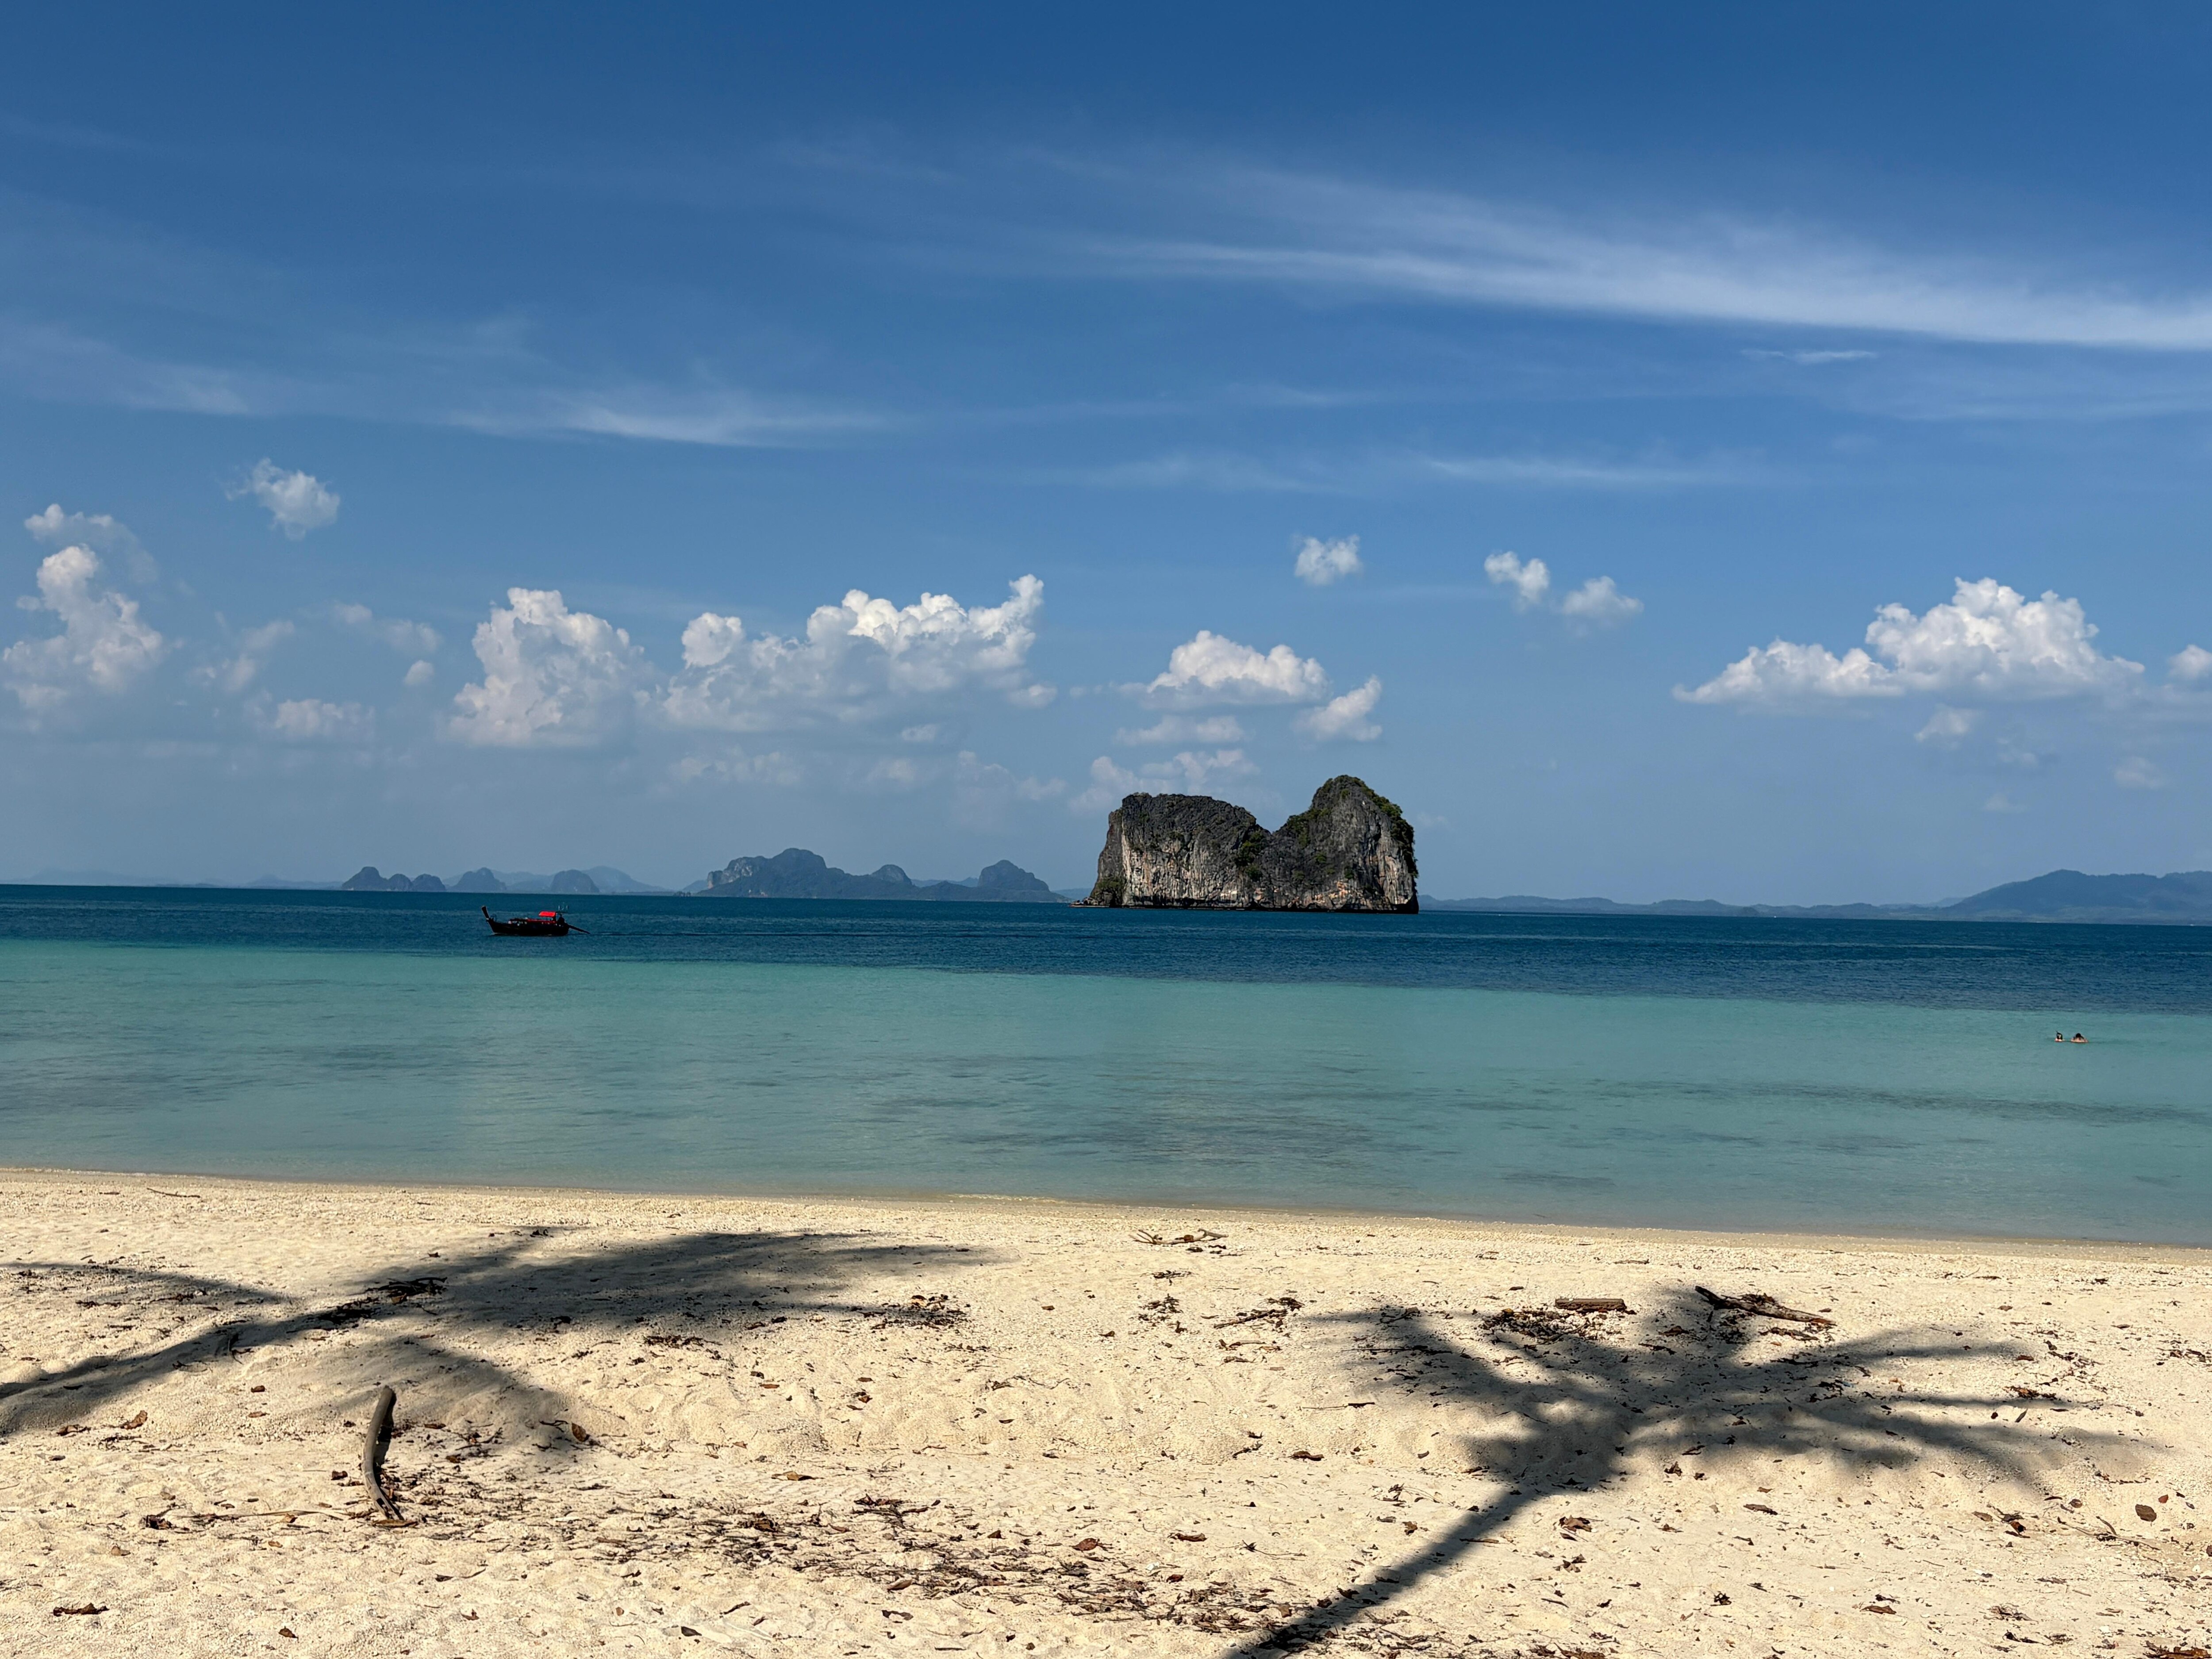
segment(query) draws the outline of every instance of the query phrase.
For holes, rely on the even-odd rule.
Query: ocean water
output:
[[[0,888],[0,1164],[175,1172],[800,1193],[986,1193],[1346,1208],[1599,1224],[2212,1241],[2212,929],[1479,915],[1342,917],[1079,910],[1051,907],[581,898],[570,913],[590,933],[553,941],[493,939],[468,896]]]

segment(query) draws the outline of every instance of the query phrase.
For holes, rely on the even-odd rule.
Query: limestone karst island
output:
[[[1248,810],[1209,797],[1131,793],[1110,813],[1094,888],[1085,902],[1097,906],[1407,913],[1419,910],[1413,830],[1399,807],[1354,777],[1341,775],[1320,786],[1309,809],[1269,833]]]

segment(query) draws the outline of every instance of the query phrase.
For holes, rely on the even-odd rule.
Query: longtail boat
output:
[[[535,916],[516,916],[505,921],[492,916],[488,908],[479,906],[494,934],[507,936],[565,936],[572,931],[585,932],[580,928],[574,928],[558,910],[542,911]]]

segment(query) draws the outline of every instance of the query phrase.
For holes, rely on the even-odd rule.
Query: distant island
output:
[[[1624,903],[1596,896],[1562,900],[1524,895],[1445,900],[1425,895],[1422,902],[1432,909],[1528,914],[1767,917],[1829,920],[1886,920],[2197,924],[2212,923],[2212,872],[2094,876],[2063,868],[2034,878],[2002,884],[1966,898],[1939,905],[1878,905],[1862,903],[1822,906],[1735,905],[1711,900],[1665,900],[1646,904]]]
[[[1679,899],[1634,904],[1597,896],[1557,898],[1529,895],[1455,898],[1410,893],[1408,902],[1340,907],[1543,915],[1698,916],[1855,921],[2010,921],[2189,925],[2212,925],[2212,871],[2095,875],[2062,869],[1939,904],[1779,905]],[[837,870],[805,849],[790,848],[771,859],[739,859],[684,890],[686,896],[920,899],[1115,904],[1112,887],[1055,890],[1005,860],[966,881],[914,881],[895,865],[860,876]],[[295,881],[265,878],[249,883],[182,880],[99,870],[42,870],[18,885],[159,890],[188,888],[278,891],[388,891],[672,896],[673,890],[649,885],[611,866],[541,873],[481,868],[453,877],[385,875],[368,866],[346,881]],[[1201,796],[1131,796],[1123,802],[1187,803],[1153,810],[1170,820],[1182,814],[1235,829],[1229,855],[1273,838],[1242,809]],[[1338,908],[1321,904],[1254,905],[1236,900],[1218,908]],[[1180,897],[1127,899],[1120,903],[1180,907]],[[1412,830],[1404,830],[1407,882],[1412,880]],[[1275,836],[1312,817],[1310,811],[1290,821]],[[1231,893],[1243,874],[1212,890]],[[1206,844],[1218,850],[1224,842],[1210,835]],[[1139,842],[1160,827],[1150,820]]]
[[[667,895],[672,890],[647,885],[611,866],[563,870],[547,875],[522,872],[496,872],[483,866],[447,879],[429,873],[410,878],[398,872],[386,878],[374,866],[366,866],[337,886],[337,890],[551,894],[556,895]],[[280,884],[291,888],[308,884]],[[279,885],[272,882],[254,885]]]
[[[983,868],[973,886],[956,880],[915,884],[899,866],[887,864],[866,875],[854,874],[827,864],[821,856],[807,849],[792,848],[773,856],[738,857],[708,877],[704,884],[688,890],[706,897],[1067,903],[1039,878],[1005,860]]]
[[[1304,911],[1412,913],[1419,908],[1413,829],[1399,808],[1356,777],[1340,775],[1319,787],[1308,810],[1271,833],[1247,810],[1206,796],[1133,793],[1110,813],[1089,905],[1112,908],[1178,908]]]

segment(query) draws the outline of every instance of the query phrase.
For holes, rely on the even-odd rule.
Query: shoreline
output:
[[[1313,1205],[1239,1203],[1218,1199],[1186,1200],[866,1188],[825,1189],[598,1186],[565,1182],[410,1180],[302,1176],[240,1175],[203,1170],[108,1170],[69,1166],[0,1165],[0,1188],[18,1182],[180,1180],[291,1191],[319,1189],[365,1194],[416,1190],[457,1196],[684,1202],[911,1211],[935,1208],[1018,1212],[1028,1207],[1096,1216],[1139,1212],[1243,1218],[1285,1223],[1380,1224],[1542,1237],[1598,1237],[1619,1242],[1669,1240],[1731,1248],[1893,1249],[1904,1252],[1949,1249],[2108,1257],[2116,1253],[2166,1253],[2182,1261],[2212,1261],[2212,1245],[2153,1240],[1911,1231],[1900,1231],[1704,1227],[1577,1221]]]
[[[594,1653],[1133,1655],[1140,1659],[1267,1659],[1286,1653],[1475,1659],[1554,1654],[1947,1653],[2022,1640],[2125,1652],[2212,1644],[2212,1253],[2166,1246],[1701,1233],[979,1197],[860,1201],[0,1170],[0,1628],[62,1630],[193,1659],[257,1647],[443,1659]],[[376,1526],[361,1480],[362,1423],[383,1386],[399,1398],[387,1468],[405,1525]],[[1778,1302],[1787,1316],[1716,1309],[1698,1288]]]

